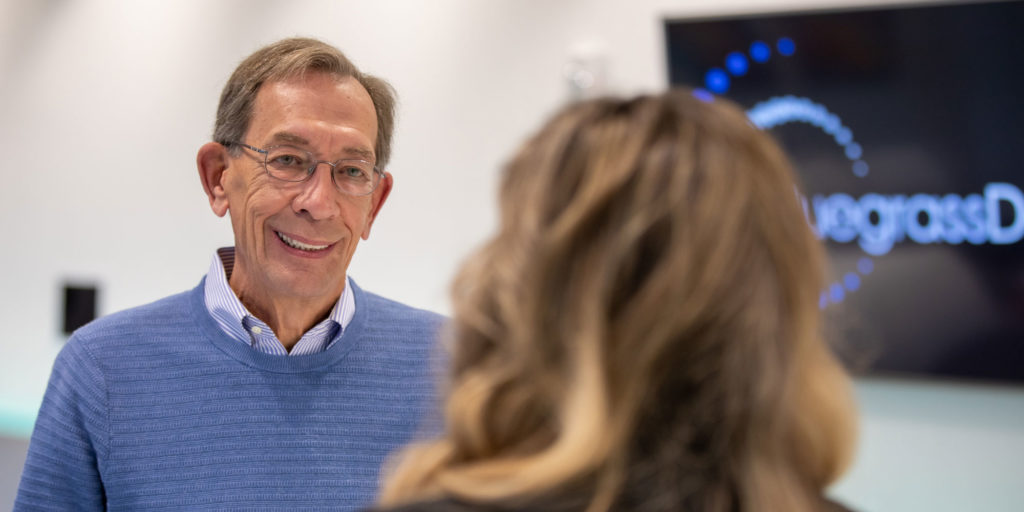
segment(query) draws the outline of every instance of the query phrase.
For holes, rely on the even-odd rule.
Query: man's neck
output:
[[[218,251],[230,287],[240,301],[250,313],[268,325],[272,330],[275,336],[289,352],[305,333],[329,315],[340,295],[313,298],[272,296],[268,294],[255,292],[246,278],[244,272],[235,272],[235,256],[233,247]]]

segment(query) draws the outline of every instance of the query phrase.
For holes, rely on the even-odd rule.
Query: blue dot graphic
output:
[[[864,275],[870,274],[874,270],[874,265],[872,259],[865,257],[859,260],[857,264],[857,268],[860,273]]]
[[[864,149],[855,139],[851,129],[843,125],[839,116],[831,112],[825,107],[807,98],[790,94],[771,98],[757,104],[746,112],[750,124],[765,131],[783,123],[802,122],[819,128],[834,139],[851,163],[852,174],[860,178],[867,177],[870,168],[862,158]],[[771,59],[773,47],[763,41],[755,41],[750,44],[748,55],[735,51],[728,53],[725,58],[725,69],[713,68],[707,71],[704,77],[706,88],[694,90],[695,97],[710,102],[714,97],[711,93],[724,94],[730,89],[732,77],[742,77],[750,71],[751,62],[766,63]],[[874,266],[873,260],[866,256],[857,261],[856,271],[848,272],[825,287],[819,297],[819,307],[823,310],[831,303],[841,303],[846,297],[860,289],[866,276],[872,273]],[[781,37],[775,41],[774,47],[778,54],[787,57],[795,54],[796,44],[791,37]]]
[[[795,52],[795,45],[794,41],[790,38],[786,37],[781,37],[777,42],[776,48],[781,55],[786,56],[792,56]]]
[[[827,133],[833,133],[841,131],[843,128],[841,121],[837,115],[833,114],[828,114],[822,122],[822,126]]]
[[[854,174],[855,175],[862,178],[866,176],[869,171],[869,167],[867,163],[862,160],[858,160],[853,163],[852,169]]]
[[[852,132],[847,128],[842,128],[837,132],[835,136],[835,140],[838,144],[842,145],[846,145],[852,141]]]
[[[747,111],[747,116],[756,127],[763,129],[767,129],[790,122],[800,122],[807,123],[820,128],[844,148],[845,155],[853,162],[853,170],[855,175],[862,177],[867,175],[867,164],[861,161],[863,150],[859,143],[854,141],[852,131],[847,127],[843,126],[841,119],[822,105],[815,103],[807,98],[796,97],[792,95],[770,98],[759,103]]]
[[[701,101],[708,103],[712,102],[714,100],[714,96],[710,92],[702,88],[694,89],[692,93],[694,97]]]
[[[829,291],[832,301],[837,303],[842,301],[845,295],[844,287],[837,283],[833,283],[830,287]]]
[[[756,41],[750,45],[750,55],[753,60],[757,62],[765,62],[770,58],[771,52],[771,48],[765,43],[760,41]]]
[[[745,55],[740,52],[731,52],[726,58],[726,66],[730,73],[735,76],[741,76],[745,75],[749,68],[749,64]]]
[[[712,68],[705,74],[705,86],[712,92],[719,94],[723,94],[728,91],[730,84],[730,79],[728,74],[720,68]]]
[[[847,273],[844,277],[843,282],[847,290],[851,291],[855,291],[860,288],[861,281],[860,277],[856,273]]]

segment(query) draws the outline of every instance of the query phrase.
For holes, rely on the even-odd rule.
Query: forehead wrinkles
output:
[[[351,77],[339,80],[328,76],[308,76],[304,79],[293,79],[266,83],[258,93],[250,134],[264,139],[255,142],[266,146],[287,144],[297,146],[328,158],[358,158],[372,162],[376,161],[377,116],[372,99],[361,84]]]
[[[273,147],[283,145],[293,146],[297,148],[312,153],[317,157],[332,157],[339,155],[338,159],[360,159],[372,162],[374,161],[374,153],[371,149],[361,146],[349,145],[345,145],[337,149],[334,141],[338,138],[333,134],[329,134],[326,138],[327,141],[325,145],[328,149],[328,153],[324,154],[316,148],[314,144],[304,137],[290,132],[277,132],[271,138],[268,147]]]

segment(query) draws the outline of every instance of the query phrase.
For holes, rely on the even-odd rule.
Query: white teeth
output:
[[[314,251],[323,250],[329,247],[329,245],[311,245],[307,244],[294,240],[279,232],[275,232],[280,239],[288,245],[294,248],[306,251]]]

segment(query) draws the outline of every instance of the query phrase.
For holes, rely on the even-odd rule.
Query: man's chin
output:
[[[326,300],[336,300],[345,287],[345,274],[336,272],[326,275],[322,269],[316,269],[290,268],[286,266],[273,265],[269,268],[263,268],[264,276],[263,283],[266,289],[262,295],[271,299],[286,299],[311,301]]]
[[[344,285],[331,280],[331,287],[321,280],[320,282],[312,283],[295,282],[285,283],[278,287],[276,295],[282,297],[289,297],[295,300],[314,302],[322,301],[327,302],[332,302],[337,300],[343,290]],[[338,279],[343,281],[344,277]]]

